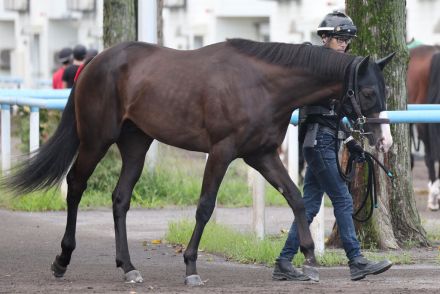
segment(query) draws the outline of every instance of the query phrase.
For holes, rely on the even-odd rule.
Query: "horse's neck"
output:
[[[299,83],[294,81],[290,85],[286,86],[286,90],[278,95],[279,103],[288,112],[306,105],[318,104],[323,103],[332,99],[339,99],[342,95],[343,82],[338,81],[324,82],[315,77],[310,77],[310,79],[302,79]]]

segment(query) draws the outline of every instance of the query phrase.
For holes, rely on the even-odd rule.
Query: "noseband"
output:
[[[356,120],[351,120],[353,129],[358,132],[362,135],[366,134],[363,128],[365,124],[390,124],[390,120],[386,118],[368,118],[363,115],[361,109],[359,100],[358,87],[358,74],[359,68],[363,57],[356,57],[354,61],[350,65],[350,70],[348,78],[347,89],[342,99],[340,105],[342,109],[344,104],[348,99],[351,104],[356,115]],[[341,114],[343,111],[338,112]]]

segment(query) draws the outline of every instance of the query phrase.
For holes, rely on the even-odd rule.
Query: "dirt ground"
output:
[[[198,261],[198,270],[206,285],[196,288],[188,288],[183,284],[185,269],[182,254],[176,253],[172,247],[166,244],[152,245],[150,240],[162,238],[167,226],[168,221],[183,218],[194,218],[195,208],[180,209],[144,210],[137,209],[130,211],[127,222],[131,258],[144,277],[144,284],[124,284],[121,270],[116,268],[114,260],[115,252],[113,222],[110,210],[81,211],[78,216],[77,235],[77,248],[73,255],[72,261],[64,278],[58,279],[53,277],[49,268],[54,256],[60,252],[60,242],[64,231],[66,212],[35,213],[13,212],[0,210],[0,293],[197,293],[395,293],[440,293],[440,266],[439,251],[437,247],[426,249],[414,249],[408,252],[418,261],[415,265],[394,266],[388,271],[380,275],[368,277],[362,281],[354,282],[350,281],[348,267],[340,267],[320,268],[321,281],[317,283],[311,282],[276,282],[271,280],[272,268],[261,265],[244,265],[226,261],[222,258],[201,252]],[[426,208],[426,181],[423,163],[418,161],[414,173],[414,183],[420,215],[426,227],[440,229],[440,212],[429,212]],[[232,209],[220,208],[217,212],[217,221],[243,230],[250,229],[251,212],[249,208]],[[266,208],[266,226],[269,233],[279,232],[280,228],[288,228],[293,214],[286,208]],[[333,223],[331,211],[326,209],[326,233],[330,230]]]

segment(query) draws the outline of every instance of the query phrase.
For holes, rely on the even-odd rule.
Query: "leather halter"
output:
[[[362,113],[359,100],[358,87],[358,74],[359,68],[363,57],[356,57],[354,61],[350,65],[350,70],[348,78],[347,88],[345,95],[344,95],[340,104],[342,109],[344,104],[347,99],[349,100],[357,117],[354,123],[354,127],[358,129],[362,133],[364,133],[363,128],[364,124],[390,124],[390,120],[386,118],[371,118],[365,117]]]

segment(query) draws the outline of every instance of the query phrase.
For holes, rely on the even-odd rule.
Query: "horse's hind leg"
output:
[[[196,265],[198,246],[205,226],[211,216],[215,206],[215,201],[219,187],[230,163],[235,157],[235,152],[227,142],[221,142],[211,148],[206,165],[204,173],[201,194],[196,213],[196,224],[190,241],[184,255],[184,261],[186,265],[186,273],[185,284],[193,286],[203,285],[203,283],[200,277],[197,273]]]
[[[424,161],[425,159],[425,164],[428,170],[429,179],[428,188],[429,188],[427,208],[431,210],[435,211],[439,209],[438,197],[439,193],[439,184],[436,180],[435,164],[435,160],[430,156],[431,152],[429,142],[426,136],[427,134],[426,132],[423,138],[423,142],[425,146],[425,154]]]
[[[87,180],[93,172],[96,166],[105,154],[108,149],[108,145],[98,147],[96,146],[91,146],[87,147],[83,144],[79,146],[79,152],[76,160],[67,176],[68,191],[67,194],[67,220],[65,233],[61,243],[62,253],[56,256],[51,268],[55,277],[62,277],[66,271],[67,267],[70,262],[72,253],[75,248],[76,244],[75,236],[78,206],[82,197],[83,193],[87,186]]]
[[[305,208],[304,204],[302,200],[300,191],[292,181],[282,163],[276,153],[272,152],[267,154],[248,157],[244,158],[245,162],[260,172],[267,181],[284,196],[293,211],[298,230],[298,233],[300,241],[300,248],[306,259],[303,269],[305,274],[313,280],[319,280],[319,272],[314,268],[316,265],[316,261],[314,251],[314,243],[310,233],[309,224],[306,217]]]
[[[126,281],[131,282],[142,282],[143,280],[141,275],[131,263],[128,247],[126,228],[126,216],[129,209],[131,196],[133,189],[141,174],[144,166],[145,155],[153,139],[146,135],[131,123],[126,123],[120,136],[117,142],[118,147],[120,151],[122,160],[122,168],[118,183],[112,195],[116,246],[116,266],[122,268],[125,274]]]
[[[435,161],[438,163],[438,175],[434,183],[434,185],[436,185],[437,192],[436,195],[437,196],[436,199],[437,205],[440,206],[440,160]]]
[[[428,199],[427,208],[431,210],[435,211],[439,209],[439,204],[438,200],[440,192],[440,188],[439,185],[440,180],[436,179],[435,166],[435,162],[426,152],[425,157],[425,163],[428,169],[429,178],[428,189],[429,187]]]

